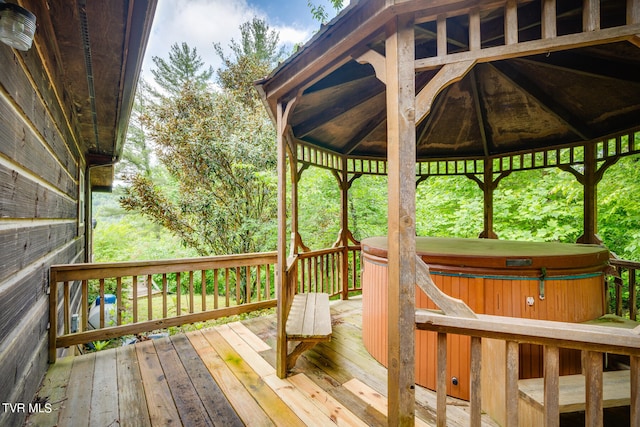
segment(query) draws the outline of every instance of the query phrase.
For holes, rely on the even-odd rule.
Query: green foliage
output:
[[[632,260],[640,260],[640,205],[637,201],[640,190],[640,157],[632,156],[621,159],[613,166],[608,169],[598,187],[598,199],[599,235],[607,246],[621,258]]]
[[[547,169],[513,173],[502,180],[494,194],[494,214],[495,230],[500,238],[512,240],[541,241],[555,241],[573,243],[581,236],[583,227],[582,188],[573,175],[556,169]]]
[[[322,24],[326,24],[329,18],[329,13],[326,9],[322,4],[317,4],[310,0],[308,0],[307,4],[310,10],[312,17],[316,20]],[[344,2],[343,0],[330,0],[331,5],[336,12],[343,8]]]
[[[178,96],[184,86],[188,85],[200,91],[205,91],[213,73],[212,67],[208,67],[203,70],[204,64],[197,52],[196,48],[191,49],[184,41],[181,45],[174,43],[170,48],[168,60],[155,56],[152,59],[156,68],[151,70],[155,82],[161,90],[161,92],[150,86],[147,87],[154,96],[161,98]]]
[[[482,230],[483,206],[482,192],[474,182],[465,177],[431,177],[419,185],[416,192],[416,234],[423,236],[456,237],[477,237]]]
[[[93,258],[95,262],[107,262],[179,258],[196,256],[198,254],[193,250],[185,247],[179,239],[157,224],[155,224],[136,214],[127,214],[118,204],[119,194],[95,193],[94,198],[94,216],[96,220],[96,226],[93,237]]]
[[[241,38],[239,42],[233,39],[229,46],[232,52],[232,57],[227,57],[220,43],[214,43],[214,48],[223,63],[223,67],[217,70],[217,81],[223,90],[234,94],[235,97],[246,104],[256,108],[264,109],[257,98],[257,94],[253,86],[256,80],[266,77],[269,73],[285,56],[284,47],[278,48],[279,34],[275,31],[270,29],[266,21],[255,18],[251,21],[244,23],[240,26]]]
[[[340,194],[336,178],[328,170],[317,168],[309,168],[302,173],[299,185],[299,230],[305,245],[312,249],[319,249],[331,247],[337,238],[340,227]]]

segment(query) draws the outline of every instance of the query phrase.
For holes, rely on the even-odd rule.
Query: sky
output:
[[[226,51],[231,39],[240,40],[240,24],[251,20],[255,16],[266,21],[269,27],[279,32],[280,41],[287,46],[287,53],[297,43],[303,43],[309,40],[320,25],[318,21],[314,20],[307,4],[309,0],[158,0],[155,16],[143,64],[142,76],[147,80],[151,79],[150,71],[153,67],[152,56],[158,56],[167,59],[171,44],[186,42],[190,47],[194,47],[207,66],[211,65],[215,71],[221,64],[213,48],[213,43],[220,43]],[[329,13],[329,19],[333,18],[336,13],[327,0],[310,0],[317,5],[323,5]],[[349,0],[343,3],[348,4]]]

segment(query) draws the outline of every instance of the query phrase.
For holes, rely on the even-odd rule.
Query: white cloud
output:
[[[232,39],[239,40],[240,36],[239,26],[256,16],[267,21],[271,27],[279,32],[281,44],[287,45],[288,51],[295,43],[303,43],[311,37],[311,31],[285,26],[275,26],[263,12],[247,3],[247,0],[159,0],[156,12],[143,66],[143,75],[148,81],[150,77],[150,70],[153,66],[152,57],[157,56],[168,59],[168,53],[172,44],[186,42],[191,48],[195,47],[206,65],[210,65],[215,69],[219,68],[221,64],[219,59],[213,48],[213,43],[220,43],[225,50]]]

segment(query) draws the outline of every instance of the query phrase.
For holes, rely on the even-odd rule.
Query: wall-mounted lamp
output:
[[[29,11],[15,4],[9,3],[5,3],[4,0],[0,0],[0,40],[11,47],[19,50],[26,51],[30,49],[36,28],[36,16]]]

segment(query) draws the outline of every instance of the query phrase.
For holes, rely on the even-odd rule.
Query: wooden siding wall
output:
[[[78,224],[79,179],[84,168],[84,160],[78,145],[71,106],[62,104],[66,94],[59,89],[60,79],[50,76],[61,76],[50,57],[43,61],[41,45],[25,53],[19,53],[0,43],[0,396],[0,402],[30,404],[47,368],[48,300],[47,292],[49,265],[84,261],[85,227]],[[26,414],[0,410],[0,425],[20,425]]]

